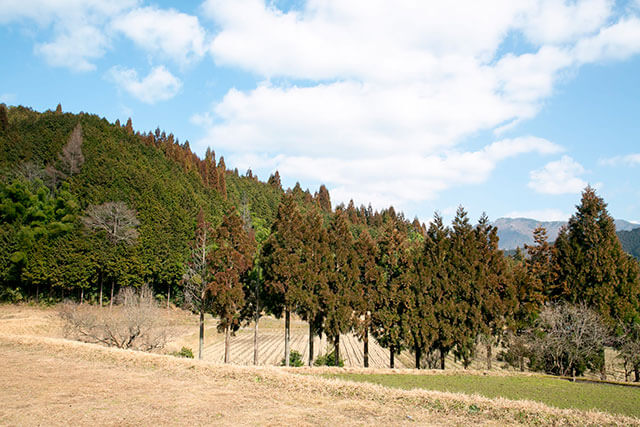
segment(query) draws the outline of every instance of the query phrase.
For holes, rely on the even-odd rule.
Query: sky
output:
[[[112,0],[6,0],[0,1],[0,102],[45,111],[61,103],[64,111],[93,113],[112,121],[132,119],[135,130],[150,131],[158,127],[184,141],[201,157],[209,146],[242,174],[249,168],[263,180],[278,169],[285,187],[297,182],[314,192],[323,183],[330,189],[333,205],[350,200],[379,209],[392,205],[408,217],[428,221],[436,210],[449,220],[462,204],[475,221],[484,211],[491,217],[527,217],[542,220],[566,220],[574,211],[582,190],[591,184],[605,200],[613,217],[640,223],[640,27],[640,0],[540,0],[437,1],[327,0],[287,1],[237,0],[174,1]]]

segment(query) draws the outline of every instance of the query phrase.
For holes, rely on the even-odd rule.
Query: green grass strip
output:
[[[614,414],[620,414],[640,418],[640,389],[631,387],[607,384],[572,382],[560,379],[539,376],[502,376],[454,375],[371,374],[325,374],[324,377],[337,378],[359,382],[368,382],[401,389],[419,389],[476,394],[491,398],[501,397],[513,400],[526,400],[537,401],[558,408],[593,409]]]

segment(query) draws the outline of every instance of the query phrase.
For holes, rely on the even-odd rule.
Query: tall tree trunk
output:
[[[309,323],[309,350],[308,361],[308,365],[310,368],[313,364],[314,352],[314,337],[313,324],[311,320]]]
[[[491,339],[489,338],[486,344],[487,360],[486,359],[487,366],[487,370],[491,370],[492,368],[492,346]]]
[[[524,370],[525,365],[524,360],[524,356],[519,356],[520,371],[523,372],[524,372],[525,368]]]
[[[286,309],[285,312],[285,365],[287,368],[290,364],[290,328],[290,313],[288,309]]]
[[[39,284],[37,284],[36,287],[36,303],[39,303]]]
[[[260,314],[259,297],[259,279],[255,279],[255,302],[254,325],[254,352],[253,361],[254,365],[258,365],[258,326]]]
[[[334,362],[335,360],[334,366],[339,366],[340,356],[340,336],[338,332],[338,334],[334,340]]]
[[[99,300],[99,306],[102,307],[103,305],[103,274],[101,270],[100,275],[100,281]]]
[[[230,326],[226,326],[225,331],[225,343],[224,362],[225,364],[230,362],[230,335],[231,331],[230,330]]]
[[[111,288],[110,305],[110,309],[112,308],[113,304],[114,296],[114,292],[115,280],[112,280],[111,284]]]
[[[170,306],[170,304],[171,284],[168,284],[167,295],[167,310],[169,310]]]
[[[199,314],[199,346],[198,357],[201,361],[202,357],[202,353],[204,341],[204,312],[201,307]]]
[[[256,315],[254,321],[254,328],[253,349],[253,363],[254,365],[258,365],[258,325],[259,319],[256,312]]]
[[[84,288],[81,288],[80,304],[83,304],[84,302]]]
[[[640,382],[640,365],[636,365],[634,368],[635,378],[635,382]]]
[[[363,344],[363,349],[364,355],[363,357],[364,367],[367,368],[369,367],[369,334],[368,329],[369,331],[368,325],[365,329],[365,331],[363,339],[364,343]]]
[[[441,348],[440,349],[440,368],[441,370],[445,370],[445,359],[446,355],[445,351]]]
[[[421,348],[417,345],[414,346],[415,358],[415,368],[419,370],[420,368],[421,370],[421,360],[422,352]]]
[[[394,346],[390,346],[390,367],[391,369],[395,368],[395,351]]]
[[[629,382],[630,374],[630,372],[628,368],[627,362],[624,362],[624,368],[625,382]]]

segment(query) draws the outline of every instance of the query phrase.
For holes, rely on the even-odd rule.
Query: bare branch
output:
[[[92,229],[105,231],[110,242],[113,244],[123,243],[129,245],[133,244],[136,240],[138,236],[136,228],[140,223],[137,219],[135,210],[129,209],[124,202],[107,202],[100,205],[91,205],[87,210],[87,215],[83,218],[83,222],[87,228]]]

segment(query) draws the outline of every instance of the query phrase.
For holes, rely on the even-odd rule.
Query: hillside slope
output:
[[[56,176],[56,180],[65,180],[73,199],[78,203],[74,231],[56,239],[41,239],[35,247],[16,240],[23,224],[11,224],[4,220],[0,232],[0,285],[30,281],[33,285],[56,292],[87,287],[98,279],[98,268],[105,269],[106,250],[98,254],[95,242],[85,243],[90,238],[80,224],[80,219],[89,205],[121,200],[134,209],[140,222],[138,239],[134,247],[122,252],[121,257],[127,258],[131,271],[122,273],[119,282],[138,281],[151,283],[158,292],[166,292],[170,286],[179,298],[179,284],[190,249],[189,244],[194,235],[196,215],[201,208],[210,222],[217,224],[224,212],[232,206],[247,207],[256,226],[268,228],[275,215],[282,190],[252,178],[237,175],[222,166],[216,166],[214,159],[201,160],[190,151],[188,143],[182,144],[172,136],[159,131],[146,134],[135,133],[130,122],[125,127],[90,114],[66,114],[50,111],[39,113],[25,107],[9,107],[8,112],[8,126],[0,132],[0,174],[6,184],[11,185],[18,178],[29,182],[33,192],[48,191],[53,195],[60,192],[44,169],[48,166],[61,170],[60,154],[75,127],[80,124],[83,136],[82,151],[85,160],[79,172],[69,177]],[[41,276],[33,278],[35,266],[29,264],[29,254],[38,247],[47,253],[64,252],[77,254],[85,268],[71,278],[74,282]],[[66,260],[47,260],[49,267]],[[50,190],[37,183],[36,178],[42,180]],[[26,253],[25,257],[12,256],[18,252]],[[92,268],[88,259],[97,260]],[[215,185],[208,180],[215,176]],[[8,194],[15,190],[7,188]]]
[[[44,336],[7,333],[6,328],[0,328],[0,386],[5,392],[0,395],[0,423],[11,425],[94,425],[97,419],[103,425],[281,425],[285,424],[306,425],[410,425],[530,425],[640,425],[638,419],[592,411],[556,409],[537,402],[487,398],[474,395],[424,390],[400,390],[376,385],[321,378],[308,373],[344,373],[350,370],[334,368],[296,370],[272,367],[247,367],[218,364],[155,354],[115,349]],[[405,371],[372,371],[391,374]],[[8,313],[2,312],[0,318],[4,319]]]

